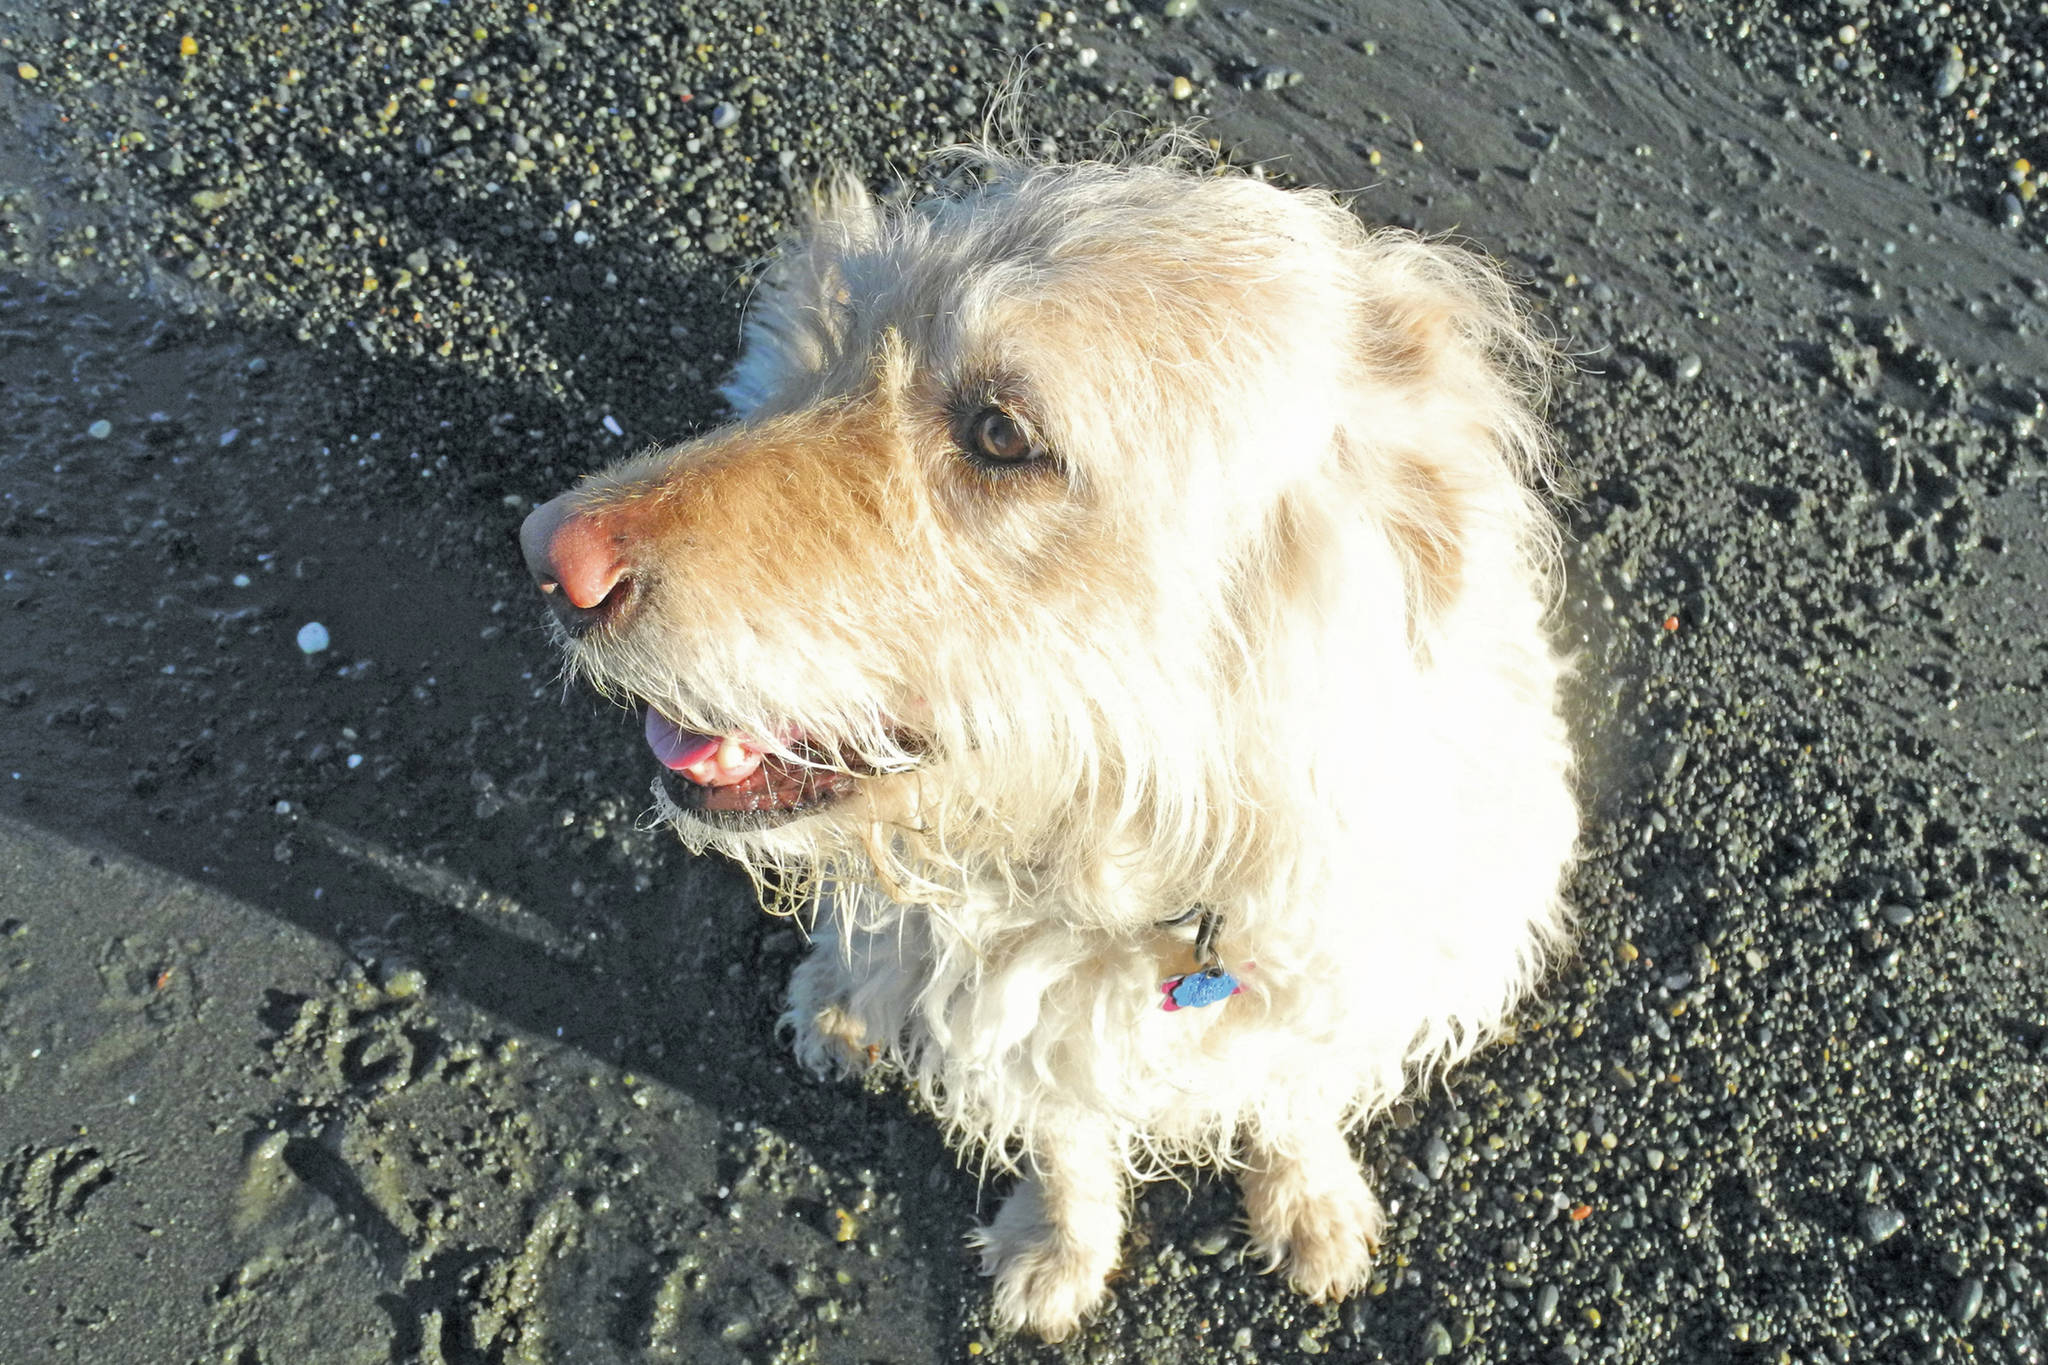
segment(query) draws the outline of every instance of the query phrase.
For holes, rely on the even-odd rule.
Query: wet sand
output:
[[[0,390],[0,1360],[25,1362],[1196,1361],[2037,1361],[2048,1344],[2048,706],[2047,287],[2039,19],[1870,7],[1845,42],[1832,8],[1268,4],[1079,9],[653,5],[158,9],[99,1],[0,21]],[[932,148],[977,131],[990,85],[1021,68],[1023,129],[1069,155],[1100,130],[1182,121],[1268,174],[1354,190],[1363,217],[1453,235],[1507,262],[1576,360],[1552,410],[1577,477],[1560,633],[1579,658],[1572,706],[1592,814],[1574,890],[1582,942],[1520,1029],[1361,1142],[1396,1216],[1369,1295],[1311,1306],[1247,1262],[1235,1191],[1207,1177],[1142,1193],[1113,1307],[1061,1349],[996,1336],[963,1233],[995,1203],[896,1084],[813,1081],[772,1035],[798,930],[757,910],[738,876],[640,825],[650,773],[635,719],[560,685],[513,537],[527,506],[604,461],[714,424],[750,273],[811,176],[840,164],[887,188]]]

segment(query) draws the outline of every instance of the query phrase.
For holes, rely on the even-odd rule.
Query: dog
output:
[[[693,847],[721,850],[815,920],[782,1020],[804,1065],[820,1073],[900,1067],[957,1144],[1021,1178],[989,1223],[973,1233],[1000,1325],[1062,1339],[1106,1300],[1134,1184],[1201,1162],[1235,1173],[1253,1250],[1311,1299],[1335,1299],[1367,1285],[1384,1214],[1348,1138],[1409,1088],[1496,1034],[1569,937],[1561,889],[1579,831],[1557,656],[1546,637],[1557,534],[1542,500],[1554,462],[1540,414],[1553,357],[1498,269],[1474,254],[1397,230],[1368,230],[1333,196],[1139,154],[1112,163],[1052,164],[983,151],[932,192],[892,206],[837,178],[763,271],[725,394],[736,420],[690,443],[628,459],[532,511],[520,536],[570,673],[644,711],[658,813]]]

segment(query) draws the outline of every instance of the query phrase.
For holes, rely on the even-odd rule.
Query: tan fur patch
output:
[[[1441,472],[1424,458],[1396,458],[1391,476],[1395,487],[1389,499],[1388,531],[1403,562],[1411,605],[1410,636],[1419,642],[1450,609],[1463,587],[1463,508]]]

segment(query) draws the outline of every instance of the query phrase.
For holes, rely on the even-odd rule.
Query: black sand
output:
[[[1766,5],[1199,4],[1106,9],[659,4],[154,6],[91,0],[0,19],[0,939],[0,1359],[7,1362],[1206,1361],[2039,1361],[2048,1345],[2048,643],[2039,602],[2048,585],[2048,184],[2048,18],[2034,5]],[[1203,134],[1276,174],[1356,189],[1364,216],[1459,235],[1523,275],[1580,364],[1554,410],[1581,479],[1561,631],[1576,647],[1591,821],[1576,890],[1584,942],[1511,1045],[1486,1054],[1362,1144],[1399,1214],[1371,1294],[1343,1308],[1308,1305],[1243,1261],[1235,1193],[1211,1179],[1142,1196],[1114,1307],[1062,1350],[994,1337],[962,1233],[992,1202],[891,1085],[827,1086],[797,1074],[771,1030],[798,935],[753,909],[734,875],[636,827],[649,774],[634,719],[559,688],[512,538],[525,507],[599,462],[713,423],[748,273],[808,177],[837,162],[885,185],[930,148],[978,129],[983,95],[1021,64],[1023,126],[1070,153],[1098,126],[1206,116]]]

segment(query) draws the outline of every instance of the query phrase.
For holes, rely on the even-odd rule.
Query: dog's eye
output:
[[[1024,426],[1000,407],[989,407],[974,415],[969,426],[969,453],[977,459],[991,464],[1017,465],[1042,457],[1045,452]]]

